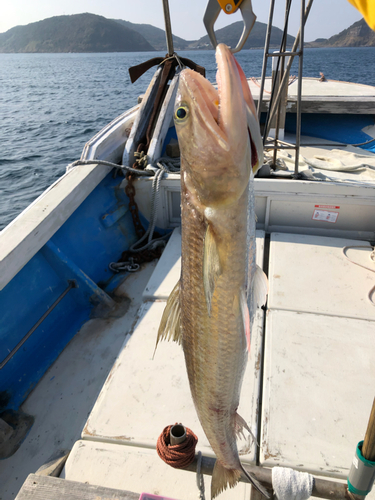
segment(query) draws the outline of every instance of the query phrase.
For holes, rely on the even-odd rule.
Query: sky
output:
[[[2,0],[0,8],[0,34],[17,25],[24,25],[54,16],[76,14],[86,12],[101,15],[108,18],[122,19],[136,23],[145,23],[164,29],[164,24],[162,0],[24,0]],[[305,41],[312,41],[318,38],[327,38],[338,33],[347,28],[362,17],[358,11],[346,0],[314,0],[310,14],[305,27]],[[188,40],[194,40],[198,39],[206,34],[202,20],[208,0],[169,0],[172,29],[174,34]],[[253,9],[258,21],[267,23],[269,14],[269,0],[252,0]],[[289,26],[289,34],[295,36],[298,31],[300,22],[300,0],[293,0]],[[276,0],[273,25],[282,28],[284,22],[285,0]],[[215,25],[216,30],[241,19],[240,12],[226,16],[222,11]]]

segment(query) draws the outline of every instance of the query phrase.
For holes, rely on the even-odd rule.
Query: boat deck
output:
[[[287,466],[343,481],[350,465],[357,442],[363,438],[372,402],[375,367],[372,361],[375,343],[374,273],[354,263],[375,269],[370,257],[371,245],[365,241],[272,232],[268,241],[263,231],[257,231],[257,261],[269,275],[270,289],[267,312],[258,310],[252,335],[251,352],[242,390],[239,412],[247,421],[260,443],[260,447],[246,440],[240,441],[243,463]],[[165,426],[180,421],[198,436],[197,449],[206,455],[214,456],[196,416],[189,390],[182,349],[174,343],[162,342],[154,355],[156,334],[166,301],[180,274],[180,229],[176,228],[159,262],[127,278],[119,290],[132,298],[131,307],[122,318],[107,320],[91,320],[71,342],[23,405],[23,411],[34,415],[36,420],[26,440],[14,456],[2,462],[0,470],[1,499],[12,499],[27,476],[60,450],[72,448],[61,477],[74,481],[140,493],[144,491],[181,500],[197,499],[196,474],[171,468],[159,459],[155,450],[156,441]],[[250,499],[250,485],[241,483],[235,488],[220,495],[220,499]],[[205,488],[209,491],[211,477],[205,476]],[[49,411],[45,410],[45,398],[50,400]],[[374,491],[366,498],[375,499]],[[38,415],[38,408],[43,408],[43,415]],[[118,352],[117,358],[107,378],[108,373]]]
[[[249,422],[253,432],[259,436],[260,447],[245,441],[240,443],[243,462],[268,466],[288,466],[320,476],[345,479],[356,444],[363,437],[372,403],[375,368],[371,360],[375,342],[375,310],[373,302],[374,273],[356,265],[375,266],[370,259],[371,247],[368,242],[333,238],[275,233],[270,237],[269,258],[264,258],[265,233],[257,231],[258,263],[264,263],[269,272],[270,292],[266,317],[259,310],[252,336],[251,354],[244,381],[239,412]],[[198,435],[198,450],[212,457],[212,451],[197,419],[190,396],[181,347],[172,343],[161,343],[154,355],[156,333],[167,298],[179,276],[180,231],[176,229],[143,294],[145,300],[138,313],[139,318],[132,334],[123,347],[82,432],[81,440],[76,443],[65,466],[64,478],[107,487],[159,494],[178,499],[196,499],[195,474],[171,469],[160,460],[155,451],[156,440],[165,426],[180,421]],[[224,499],[249,498],[250,485],[242,484],[221,495]],[[349,246],[365,248],[347,248],[347,259],[342,249]],[[210,478],[206,477],[206,490],[210,487]]]
[[[375,114],[375,87],[369,85],[331,80],[321,82],[318,78],[304,77],[302,87],[302,113],[328,113],[339,114],[343,113],[348,114]],[[297,78],[288,85],[288,95],[287,112],[296,112],[297,106],[298,84]],[[251,91],[255,102],[259,100],[261,78],[253,78],[248,80]],[[264,99],[262,111],[266,111],[269,105],[271,86],[271,77],[265,79]]]

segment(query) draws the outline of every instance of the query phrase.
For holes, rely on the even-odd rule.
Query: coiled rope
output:
[[[195,457],[195,450],[198,439],[197,437],[190,429],[186,428],[186,438],[182,443],[174,445],[170,445],[170,430],[172,425],[165,427],[157,441],[156,448],[159,457],[166,463],[174,468],[179,469],[185,468],[191,464]]]

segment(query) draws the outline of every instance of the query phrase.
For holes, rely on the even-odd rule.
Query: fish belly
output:
[[[182,342],[191,392],[200,422],[214,452],[225,467],[237,468],[239,464],[235,434],[235,419],[247,357],[246,344],[243,315],[241,309],[241,298],[246,282],[247,250],[246,214],[247,206],[247,192],[244,193],[236,206],[232,206],[222,211],[218,210],[211,220],[207,220],[203,209],[194,205],[184,185],[182,185],[182,267],[180,287],[181,321]],[[217,238],[217,244],[221,245],[222,263],[222,272],[216,282],[212,297],[210,314],[206,302],[203,277],[204,243],[208,224],[212,224]]]

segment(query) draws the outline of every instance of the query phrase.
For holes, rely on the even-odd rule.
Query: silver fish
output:
[[[157,343],[162,339],[172,339],[182,344],[192,396],[201,425],[217,458],[212,477],[211,495],[212,499],[229,486],[233,488],[243,473],[253,485],[267,497],[267,492],[252,475],[245,471],[239,459],[236,439],[245,429],[252,433],[243,419],[237,412],[242,382],[250,346],[250,330],[256,305],[265,303],[268,288],[267,279],[262,270],[255,265],[255,245],[254,174],[263,162],[262,142],[254,105],[246,79],[239,65],[226,45],[220,43],[216,50],[218,91],[209,81],[188,68],[181,72],[174,117],[181,153],[182,262],[181,277],[168,300],[159,329]]]

